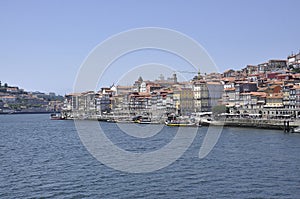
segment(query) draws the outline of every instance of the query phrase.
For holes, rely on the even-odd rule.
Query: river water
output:
[[[224,128],[219,140],[213,150],[203,159],[198,158],[199,149],[206,133],[207,127],[200,127],[193,143],[185,153],[176,161],[167,167],[154,172],[135,174],[118,171],[108,167],[95,159],[82,144],[77,132],[73,121],[55,121],[49,120],[49,115],[0,115],[0,198],[300,198],[300,134],[284,134],[282,131],[239,128]],[[134,150],[154,150],[150,147],[158,148],[169,142],[176,133],[176,128],[167,127],[163,129],[155,143],[140,143]],[[130,139],[126,139],[126,135],[120,133],[115,123],[105,123],[100,125],[111,132],[110,137],[118,145],[127,150],[135,147]]]

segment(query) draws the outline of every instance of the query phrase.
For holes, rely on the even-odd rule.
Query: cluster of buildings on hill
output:
[[[126,114],[133,115],[147,113],[154,115],[162,115],[170,113],[175,113],[181,115],[189,115],[193,113],[206,112],[212,111],[213,107],[220,105],[228,108],[226,116],[231,117],[289,118],[296,118],[300,117],[300,72],[300,52],[299,54],[288,56],[287,60],[270,60],[267,62],[256,65],[248,65],[244,68],[240,70],[229,69],[223,73],[212,73],[204,76],[199,73],[191,80],[187,82],[178,82],[176,74],[173,74],[173,77],[166,79],[162,76],[157,80],[153,81],[145,81],[141,77],[131,86],[114,85],[110,87],[103,87],[98,92],[90,91],[79,93],[66,94],[63,110],[70,117],[83,117],[95,115],[113,114],[118,115]]]
[[[0,80],[0,114],[21,113],[46,113],[51,112],[60,111],[63,105],[63,100],[64,100],[63,96],[58,96],[54,93],[47,94],[39,92],[28,92],[15,86],[10,86],[6,83],[2,85]]]
[[[217,105],[222,96],[223,86],[220,81],[214,81],[208,82],[204,80],[202,76],[198,75],[192,82],[178,82],[176,74],[174,74],[173,77],[166,80],[164,78],[154,81],[144,81],[141,76],[132,86],[112,86],[108,88],[101,88],[101,90],[97,92],[90,91],[82,93],[74,93],[65,96],[65,103],[64,110],[69,110],[76,117],[92,114],[101,115],[104,113],[113,113],[118,115],[127,114],[141,114],[147,112],[156,115],[162,115],[166,113],[175,113],[183,115],[187,115],[193,112],[209,111],[213,105]]]

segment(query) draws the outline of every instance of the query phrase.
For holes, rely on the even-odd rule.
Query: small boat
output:
[[[101,117],[97,119],[98,121],[102,122],[106,122],[110,119],[105,118],[101,118]]]
[[[300,133],[300,126],[297,127],[292,129],[292,133]]]
[[[151,123],[151,119],[149,117],[145,116],[137,116],[133,118],[133,122],[135,123],[142,124],[150,124]]]
[[[200,126],[195,123],[195,119],[194,118],[182,117],[180,115],[180,117],[174,114],[170,114],[165,122],[166,127],[167,126],[176,127],[191,127]]]
[[[111,123],[117,123],[117,120],[113,119],[107,119],[106,122]]]
[[[141,124],[150,124],[151,123],[151,119],[149,118],[140,118],[142,119],[138,120],[138,123]]]
[[[198,126],[194,123],[187,122],[175,121],[167,121],[164,123],[168,126],[175,127],[185,127],[194,126]]]
[[[214,119],[208,118],[204,118],[206,119],[201,119],[199,122],[200,125],[208,126],[209,125],[218,126],[222,126],[224,125],[224,121],[212,120]]]
[[[62,117],[63,116],[59,113],[53,113],[50,115],[50,119],[53,120],[63,120],[66,118]]]

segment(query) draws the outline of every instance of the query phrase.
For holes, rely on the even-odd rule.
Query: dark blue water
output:
[[[201,161],[198,157],[199,149],[207,129],[204,127],[200,129],[192,145],[181,158],[169,166],[154,172],[143,174],[133,174],[121,172],[107,167],[95,159],[82,144],[76,131],[73,121],[50,121],[48,115],[0,115],[0,198],[300,198],[300,134],[285,134],[280,131],[236,128],[225,128],[217,144],[211,153]],[[150,147],[160,147],[171,140],[175,130],[171,128],[165,128],[163,133],[159,134],[154,145],[143,143],[138,143],[138,147],[132,150],[154,150]],[[112,131],[111,138],[115,137],[116,144],[128,150],[135,147],[130,140],[119,132],[116,124],[102,124],[102,128],[106,128]]]

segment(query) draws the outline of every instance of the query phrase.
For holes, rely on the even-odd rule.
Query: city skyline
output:
[[[60,2],[16,1],[2,2],[0,7],[1,25],[3,30],[0,34],[2,43],[0,50],[1,81],[10,85],[15,85],[31,91],[53,92],[64,94],[72,91],[73,84],[81,64],[94,47],[109,37],[129,29],[144,27],[159,27],[171,29],[184,33],[194,39],[204,47],[213,59],[221,72],[231,68],[236,69],[244,68],[248,64],[258,64],[271,59],[284,59],[293,52],[298,54],[299,50],[297,34],[300,30],[296,25],[298,1],[258,1],[250,2],[228,1],[224,2],[212,1],[193,1],[186,3],[182,1],[146,2],[130,1],[122,2],[118,1],[106,2],[102,1],[76,2],[68,1]],[[156,53],[150,53],[151,57],[145,53],[144,58],[139,58],[138,63],[148,63]],[[116,64],[116,68],[134,63],[128,59],[123,63]],[[163,58],[170,65],[176,64],[168,55]],[[116,81],[108,78],[103,84],[110,85]]]

